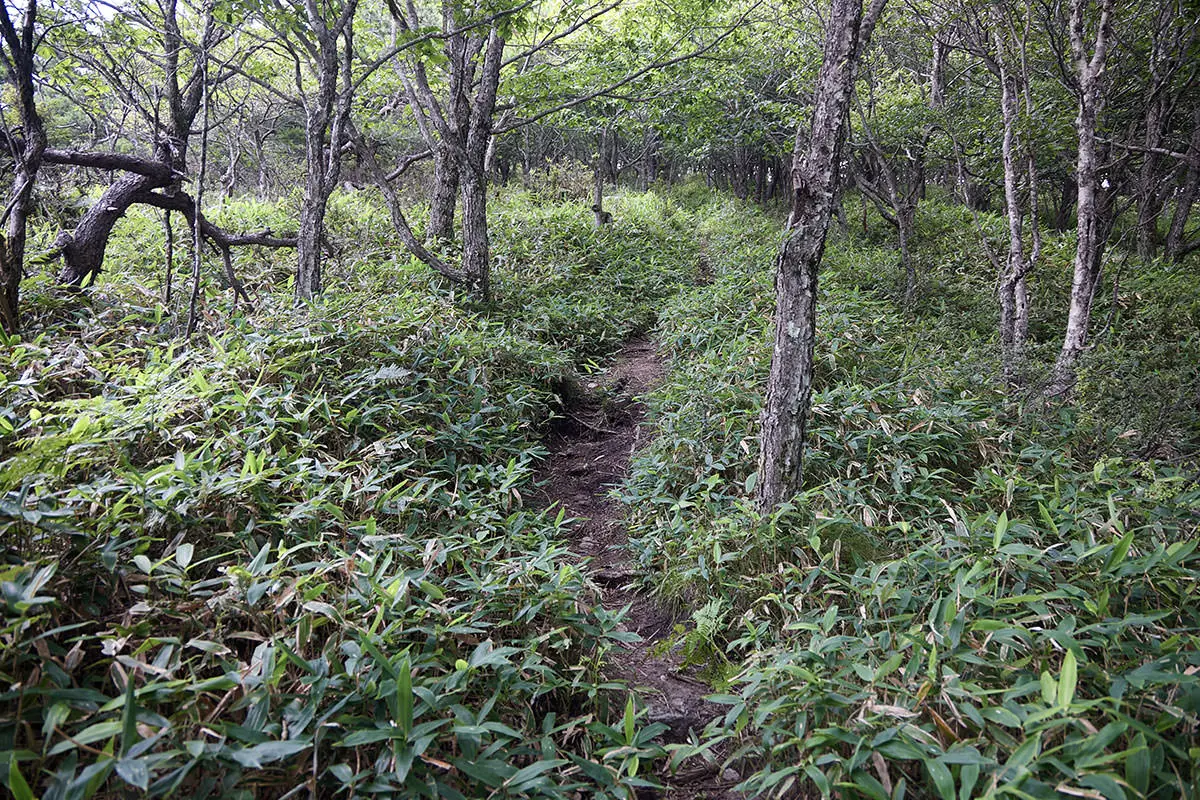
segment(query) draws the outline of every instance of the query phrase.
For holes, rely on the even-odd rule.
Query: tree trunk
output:
[[[300,211],[297,241],[297,270],[295,293],[298,301],[310,301],[322,292],[322,260],[321,247],[324,219],[327,206],[327,198],[322,190],[307,187]]]
[[[792,170],[793,182],[792,207],[788,222],[789,232],[776,261],[776,298],[774,348],[762,419],[756,505],[760,513],[768,513],[803,487],[803,451],[812,385],[819,266],[823,253],[840,166],[840,155],[857,62],[886,0],[873,0],[864,21],[861,0],[833,0],[825,33],[824,56],[814,93],[814,110],[808,138],[799,129]]]
[[[72,286],[82,286],[86,280],[90,282],[100,273],[111,232],[116,223],[136,201],[138,196],[149,190],[163,187],[166,183],[144,175],[128,173],[115,180],[104,192],[99,200],[89,208],[77,224],[73,232],[61,231],[55,246],[61,246],[64,265],[59,277],[60,282]]]
[[[485,304],[491,302],[490,273],[490,248],[487,217],[487,196],[488,180],[485,165],[490,138],[505,41],[494,27],[490,31],[486,42],[484,60],[480,71],[478,88],[470,110],[469,127],[463,154],[465,161],[462,172],[463,232],[463,271],[474,295]]]
[[[324,221],[329,199],[339,180],[341,169],[341,150],[347,138],[353,89],[351,70],[353,59],[353,22],[358,0],[346,0],[332,24],[324,18],[316,4],[305,4],[309,27],[316,43],[310,51],[316,63],[311,65],[317,77],[317,93],[306,102],[305,139],[305,192],[301,204],[297,245],[297,270],[295,288],[297,302],[310,301],[322,292],[322,246],[324,242]],[[339,38],[344,41],[339,49]]]
[[[1200,191],[1200,109],[1196,109],[1193,119],[1193,129],[1188,150],[1189,161],[1185,173],[1182,186],[1177,195],[1172,219],[1165,246],[1165,254],[1170,261],[1179,262],[1183,256],[1187,223],[1193,206]]]
[[[324,230],[324,223],[331,183],[327,175],[325,149],[329,118],[332,112],[332,78],[327,97],[320,97],[310,110],[306,130],[305,189],[300,209],[297,243],[297,266],[295,293],[297,302],[310,301],[322,292],[321,262],[322,258],[321,247]]]
[[[1157,221],[1162,208],[1162,203],[1158,189],[1160,177],[1158,169],[1159,159],[1153,149],[1160,146],[1163,120],[1162,98],[1157,96],[1151,103],[1146,117],[1144,143],[1146,150],[1140,170],[1136,192],[1137,210],[1136,245],[1139,257],[1146,260],[1154,259],[1158,245]]]
[[[1009,232],[1008,254],[998,282],[1000,311],[999,326],[1003,375],[1006,386],[1011,390],[1018,385],[1020,346],[1017,340],[1018,316],[1018,283],[1023,284],[1025,265],[1023,234],[1023,213],[1020,205],[1016,132],[1019,123],[1016,87],[1005,63],[1005,57],[999,33],[1000,25],[998,20],[994,32],[1001,91],[1001,105],[1003,128],[1001,147],[1006,218]]]
[[[597,230],[601,229],[604,224],[603,193],[603,177],[600,165],[599,158],[596,162],[596,167],[594,171],[593,202],[592,208],[594,216],[594,224]]]
[[[454,221],[460,181],[460,172],[457,158],[449,145],[440,143],[435,153],[434,183],[430,203],[430,216],[425,236],[426,244],[454,241]]]
[[[1070,305],[1066,330],[1047,395],[1063,395],[1069,391],[1075,380],[1075,365],[1087,342],[1092,307],[1106,238],[1102,204],[1099,197],[1099,162],[1096,131],[1098,117],[1103,105],[1103,80],[1109,41],[1112,0],[1102,0],[1101,12],[1090,58],[1083,40],[1087,0],[1072,0],[1070,34],[1073,54],[1079,79],[1079,104],[1076,125],[1079,140],[1076,167],[1077,205],[1077,247],[1074,262]]]
[[[36,106],[34,90],[34,53],[36,48],[35,31],[37,12],[36,0],[28,0],[20,31],[12,23],[7,6],[0,10],[0,30],[7,52],[4,61],[9,79],[15,88],[24,135],[22,143],[12,142],[13,169],[12,196],[8,208],[7,236],[0,236],[0,326],[12,336],[20,332],[20,283],[24,275],[24,260],[27,237],[28,220],[33,210],[33,191],[47,143],[44,125]]]
[[[896,214],[898,234],[898,242],[901,255],[901,262],[905,277],[904,306],[911,306],[916,296],[917,286],[917,274],[915,264],[911,250],[911,241],[915,233],[916,203],[904,201],[896,209]]]
[[[486,212],[487,200],[487,181],[476,174],[469,172],[463,175],[462,188],[463,214],[463,271],[472,293],[483,302],[490,302],[490,246]]]
[[[1075,207],[1077,194],[1077,184],[1075,176],[1067,175],[1062,178],[1060,195],[1053,223],[1054,230],[1059,233],[1066,233],[1070,223],[1071,210]]]

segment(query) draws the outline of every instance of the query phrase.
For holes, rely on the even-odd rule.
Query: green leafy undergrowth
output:
[[[280,796],[299,790],[321,796],[527,797],[627,796],[646,783],[641,764],[661,753],[641,710],[601,672],[608,651],[623,639],[617,616],[590,605],[587,581],[563,543],[563,517],[529,506],[542,435],[566,381],[652,321],[653,304],[692,276],[687,224],[657,199],[629,197],[615,231],[592,231],[582,203],[533,215],[534,202],[518,196],[496,225],[499,301],[488,313],[465,310],[453,290],[406,260],[372,263],[381,242],[364,236],[363,251],[329,273],[346,279],[317,306],[294,309],[277,275],[279,254],[239,254],[239,267],[257,291],[255,309],[231,313],[218,279],[205,273],[201,334],[188,345],[177,338],[178,316],[158,308],[157,252],[118,236],[113,252],[129,256],[124,280],[105,279],[84,305],[34,280],[27,341],[7,343],[0,380],[0,527],[4,541],[0,727],[0,779],[14,795],[65,798],[111,795]],[[222,212],[246,229],[278,223],[279,210],[245,201]],[[153,238],[156,219],[126,220],[121,237]]]
[[[673,750],[676,763],[724,752],[751,796],[897,797],[1200,797],[1200,556],[1197,552],[1200,494],[1195,474],[1175,461],[1154,461],[1128,442],[1128,419],[1158,411],[1140,389],[1179,376],[1197,330],[1188,310],[1166,310],[1179,278],[1142,276],[1141,317],[1131,314],[1125,326],[1152,330],[1169,315],[1175,340],[1156,333],[1141,348],[1123,333],[1103,342],[1085,366],[1075,408],[1016,414],[995,389],[995,344],[987,325],[956,317],[964,307],[985,315],[991,301],[985,281],[964,280],[942,308],[902,309],[865,285],[868,273],[891,257],[874,245],[840,239],[830,242],[818,323],[817,370],[804,491],[765,519],[752,509],[759,410],[770,357],[770,256],[778,242],[777,229],[763,219],[737,222],[713,215],[708,238],[715,279],[668,302],[660,318],[660,342],[672,365],[663,385],[647,398],[656,436],[635,458],[620,495],[628,503],[633,551],[662,599],[694,613],[678,639],[693,661],[702,661],[728,712],[700,737]],[[1132,404],[1115,414],[1104,353],[1117,355]],[[1171,444],[1189,445],[1176,413]],[[949,261],[936,273],[948,282],[959,267]],[[1108,441],[1122,445],[1102,456],[1096,451]]]

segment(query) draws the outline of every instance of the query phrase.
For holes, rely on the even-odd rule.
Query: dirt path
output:
[[[665,742],[685,742],[690,728],[698,732],[723,710],[702,698],[713,690],[681,666],[682,659],[675,651],[662,652],[677,622],[687,623],[686,615],[678,620],[637,588],[638,576],[626,547],[628,539],[623,520],[624,507],[607,493],[627,475],[631,456],[651,435],[642,424],[645,408],[637,399],[660,381],[664,366],[651,340],[633,339],[623,347],[609,371],[585,386],[586,390],[567,411],[566,416],[548,442],[551,453],[542,476],[544,501],[563,505],[570,517],[579,519],[570,532],[573,550],[590,559],[592,578],[600,589],[600,604],[611,611],[630,606],[623,627],[640,635],[641,641],[624,646],[625,652],[611,661],[616,675],[632,685],[649,708],[650,721],[665,723],[669,729],[662,737]],[[688,770],[678,776],[659,775],[671,800],[732,798],[727,789],[738,777],[730,773],[722,777],[704,768]]]

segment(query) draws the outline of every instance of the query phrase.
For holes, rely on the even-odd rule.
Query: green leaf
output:
[[[1049,706],[1055,706],[1056,702],[1058,687],[1050,673],[1047,671],[1043,671],[1040,676],[1040,684],[1042,699]]]
[[[832,787],[828,777],[817,767],[813,765],[805,766],[805,773],[821,793],[822,797],[826,798],[831,795]]]
[[[955,790],[953,778],[947,766],[937,759],[928,759],[924,762],[939,796],[943,800],[955,800]]]
[[[397,723],[406,737],[411,734],[413,725],[413,699],[411,665],[409,657],[405,654],[401,659],[397,669],[396,687],[399,719]]]
[[[1107,571],[1114,569],[1124,562],[1130,549],[1133,539],[1134,531],[1130,529],[1114,546],[1112,551],[1104,564],[1104,570]]]
[[[1059,706],[1064,709],[1069,708],[1074,698],[1077,681],[1077,663],[1073,650],[1068,649],[1065,654],[1058,684],[1057,697]]]
[[[903,661],[905,655],[901,652],[896,652],[876,669],[872,678],[872,683],[877,683],[885,677],[899,668]]]
[[[520,769],[504,782],[504,786],[515,791],[521,791],[524,784],[530,783],[546,772],[553,770],[570,763],[563,759],[551,759],[553,760],[538,761]]]
[[[137,741],[136,716],[137,708],[133,675],[129,674],[126,679],[126,688],[124,702],[124,707],[122,711],[122,731],[119,755],[124,757]]]
[[[351,747],[388,740],[396,737],[397,733],[395,729],[370,729],[354,731],[348,735],[340,742],[340,746]]]
[[[311,744],[303,741],[287,740],[289,741],[269,741],[260,743],[253,746],[232,752],[231,757],[245,768],[252,769],[258,769],[266,765],[292,756],[308,749]]]
[[[1009,527],[1009,522],[1006,511],[1002,511],[998,517],[993,538],[993,550],[999,550],[1005,534]]]
[[[1125,779],[1140,795],[1145,795],[1149,789],[1150,779],[1150,753],[1144,733],[1139,732],[1133,739],[1131,745],[1131,751],[1125,761]]]
[[[116,773],[128,784],[144,791],[148,788],[150,777],[150,771],[144,759],[120,759],[116,764]]]
[[[14,800],[34,800],[35,796],[19,769],[16,754],[12,753],[10,756],[10,763],[8,777],[8,787],[13,796]]]
[[[633,695],[629,693],[625,707],[623,722],[623,727],[626,745],[633,745],[635,738],[635,707]]]
[[[821,626],[823,632],[828,633],[832,628],[838,614],[838,607],[835,605],[831,605],[827,610],[823,616]]]

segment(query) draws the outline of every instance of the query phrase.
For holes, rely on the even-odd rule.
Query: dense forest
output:
[[[1200,798],[1200,8],[1194,0],[245,0],[6,0],[0,7],[0,324],[0,794],[17,798],[880,798]]]

